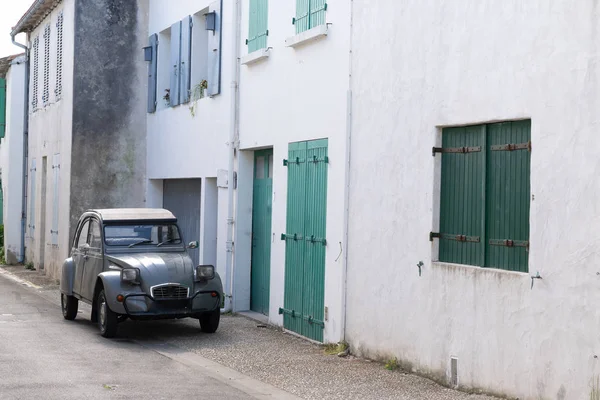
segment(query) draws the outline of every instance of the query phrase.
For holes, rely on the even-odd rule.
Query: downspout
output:
[[[28,174],[27,175],[28,155],[28,130],[29,120],[28,116],[29,108],[29,77],[30,73],[29,64],[29,48],[25,45],[19,43],[15,41],[16,34],[14,30],[11,33],[11,39],[13,44],[25,50],[25,70],[24,93],[24,112],[23,135],[23,163],[22,167],[23,171],[22,184],[22,195],[21,218],[20,253],[18,259],[19,264],[25,262],[25,245],[26,223],[27,186]]]
[[[348,293],[347,282],[349,244],[349,226],[350,200],[350,190],[351,150],[352,119],[352,81],[353,39],[353,26],[354,0],[350,0],[350,28],[349,51],[349,72],[347,98],[346,141],[345,189],[345,209],[343,226],[345,246],[344,253],[343,278],[343,328],[342,337],[344,342],[347,342],[346,338],[347,304]]]
[[[229,149],[228,172],[228,198],[227,229],[226,248],[227,254],[226,259],[225,286],[224,290],[225,302],[224,307],[220,310],[224,313],[232,311],[233,283],[233,273],[232,269],[234,252],[233,251],[234,244],[233,240],[234,212],[234,164],[236,149],[238,143],[237,136],[238,129],[239,85],[238,87],[240,73],[239,62],[240,42],[239,38],[240,34],[241,6],[240,0],[236,0],[235,3],[233,24],[234,26],[234,32],[232,39],[231,48],[234,52],[231,58],[232,62],[232,70],[233,78],[230,86],[231,92],[230,115]]]

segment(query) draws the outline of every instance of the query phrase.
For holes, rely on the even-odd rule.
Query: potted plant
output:
[[[166,105],[169,106],[170,106],[170,89],[165,89],[165,95],[163,97],[164,100]]]

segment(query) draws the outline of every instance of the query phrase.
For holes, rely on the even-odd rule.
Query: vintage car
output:
[[[78,313],[78,300],[92,304],[91,320],[98,323],[102,337],[114,337],[119,323],[129,318],[133,320],[168,319],[189,317],[198,319],[202,332],[213,333],[218,329],[223,289],[221,280],[212,265],[194,265],[186,248],[196,248],[199,242],[191,242],[186,246],[175,217],[170,211],[163,209],[100,209],[87,211],[80,217],[74,237],[71,255],[63,264],[60,291],[63,317],[72,321]]]

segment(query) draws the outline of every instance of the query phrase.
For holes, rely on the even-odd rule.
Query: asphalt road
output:
[[[130,398],[147,399],[200,398],[236,399],[285,398],[286,394],[271,392],[262,384],[201,357],[164,343],[148,341],[140,343],[128,335],[123,339],[108,340],[100,336],[96,325],[90,322],[88,312],[80,313],[75,321],[64,321],[59,306],[40,295],[37,291],[0,276],[0,399],[72,399]]]

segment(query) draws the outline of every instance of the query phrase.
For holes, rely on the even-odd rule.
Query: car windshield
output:
[[[143,225],[108,225],[104,227],[105,243],[108,246],[125,246],[129,247],[149,245],[156,246],[161,246],[171,244],[180,244],[182,241],[177,225],[173,224],[145,224]]]

